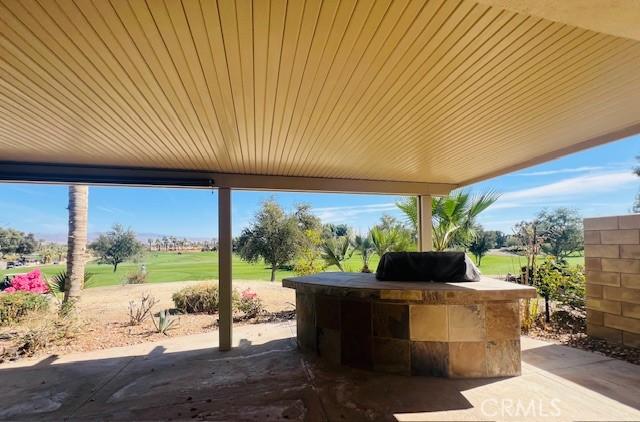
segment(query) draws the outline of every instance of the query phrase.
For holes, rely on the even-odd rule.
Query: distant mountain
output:
[[[199,242],[215,240],[217,239],[214,237],[201,237],[187,236],[171,235],[159,233],[136,233],[137,237],[140,242],[147,243],[148,239],[160,239],[165,236],[168,237],[174,236],[179,239],[183,239],[185,238],[190,241]],[[67,242],[67,233],[35,233],[36,238],[48,242],[57,243],[61,243],[63,244]],[[88,235],[88,241],[91,242],[95,240],[102,232],[90,232]]]

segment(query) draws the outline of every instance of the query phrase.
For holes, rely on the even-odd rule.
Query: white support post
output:
[[[232,339],[232,245],[231,190],[228,188],[218,188],[218,230],[219,234],[218,249],[219,271],[219,350],[226,351],[231,349]]]
[[[419,195],[417,199],[418,235],[418,250],[422,252],[430,251],[433,249],[432,232],[432,199],[431,195]]]

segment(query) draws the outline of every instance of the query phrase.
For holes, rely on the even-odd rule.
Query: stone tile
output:
[[[603,286],[603,297],[608,300],[612,300],[631,303],[640,304],[640,289],[632,289],[620,287]]]
[[[586,303],[586,308],[589,309],[609,313],[617,314],[621,314],[621,306],[620,302],[616,301],[612,301],[601,299],[587,298]]]
[[[585,231],[584,234],[584,244],[587,245],[596,245],[600,244],[600,232],[598,231]]]
[[[590,336],[605,339],[608,341],[615,343],[622,343],[622,331],[618,329],[600,326],[593,324],[587,324],[587,334]]]
[[[386,338],[381,338],[373,337],[373,366],[374,370],[390,373],[395,373],[407,375],[411,373],[411,344],[409,340],[405,340]]]
[[[627,332],[623,332],[623,343],[628,346],[638,348],[640,348],[640,335],[638,334]]]
[[[420,290],[380,290],[380,299],[385,300],[395,300],[418,301],[422,301],[423,297],[423,292]]]
[[[586,295],[587,297],[596,298],[602,298],[603,294],[603,286],[590,283],[586,283]]]
[[[586,311],[588,323],[597,325],[602,326],[604,325],[604,312],[588,309]]]
[[[601,259],[599,258],[585,257],[585,270],[590,271],[600,271],[602,270],[601,263]]]
[[[640,304],[624,303],[621,304],[622,308],[622,314],[623,316],[637,319],[640,321]]]
[[[315,323],[315,301],[313,295],[296,291],[296,316],[297,342],[299,347],[303,350],[309,352],[316,352],[317,346],[317,339]]]
[[[486,376],[513,376],[520,375],[521,365],[521,360],[520,339],[496,341],[488,341],[486,344]]]
[[[637,334],[640,334],[640,320],[638,319],[609,314],[605,314],[604,319],[605,327],[617,329],[630,332]]]
[[[616,259],[602,258],[601,263],[603,272],[609,272],[631,273],[635,274],[640,273],[640,260],[626,259]]]
[[[371,303],[366,301],[342,300],[341,303],[341,362],[346,365],[366,369],[371,368],[372,361],[371,312]]]
[[[448,376],[448,371],[449,365],[448,361],[449,357],[449,345],[445,342],[425,342],[411,341],[411,372],[413,375],[428,376],[440,376],[444,377]]]
[[[337,365],[341,364],[341,334],[339,330],[336,330],[324,328],[317,328],[317,343],[318,355],[328,362]]]
[[[584,231],[593,230],[607,230],[618,229],[618,217],[612,217],[584,218]]]
[[[631,215],[619,216],[618,219],[619,229],[640,229],[640,214],[634,214],[636,215]]]
[[[620,285],[620,274],[616,272],[608,272],[590,271],[586,271],[586,279],[587,283],[592,284],[618,286]]]
[[[486,346],[485,342],[449,342],[449,374],[451,378],[481,377],[486,376]]]
[[[449,341],[481,341],[486,339],[485,326],[485,305],[475,304],[469,305],[448,305],[449,333]]]
[[[394,304],[377,302],[373,304],[373,335],[379,337],[384,337],[402,339],[409,339],[409,305],[405,304]]]
[[[640,245],[636,244],[634,245],[621,245],[619,246],[620,252],[620,258],[640,259]]]
[[[599,258],[620,258],[620,248],[618,244],[610,245],[591,245],[585,244],[585,255],[590,257]]]
[[[486,305],[485,318],[486,336],[487,340],[506,340],[519,339],[520,335],[519,302],[488,302]]]
[[[640,275],[638,274],[622,274],[621,277],[621,284],[623,287],[636,289],[640,289]]]
[[[316,305],[316,326],[319,327],[332,329],[336,330],[340,330],[340,300],[338,297],[319,294],[315,295]]]
[[[444,305],[410,305],[410,339],[418,341],[448,341],[448,330],[447,307]]]
[[[600,232],[601,242],[604,245],[608,244],[621,245],[625,244],[630,245],[637,245],[640,241],[640,230],[606,230]]]

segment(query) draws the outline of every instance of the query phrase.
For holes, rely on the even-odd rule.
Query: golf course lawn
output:
[[[181,254],[173,252],[148,252],[144,259],[138,263],[123,263],[119,265],[117,271],[113,273],[113,267],[108,265],[101,265],[91,262],[87,265],[87,271],[94,274],[89,287],[113,285],[123,283],[127,274],[134,272],[144,263],[148,273],[148,282],[155,283],[194,280],[208,280],[217,278],[217,252],[186,252]],[[519,269],[526,261],[524,257],[516,256],[509,256],[487,255],[482,260],[481,270],[483,274],[500,276],[509,273],[517,273]],[[233,261],[233,275],[234,279],[251,280],[263,280],[268,281],[270,277],[270,268],[262,263],[252,264],[243,261],[235,255]],[[345,271],[358,271],[363,267],[360,255],[355,255],[344,264]],[[45,265],[39,267],[47,277],[56,274],[65,269],[65,265]],[[30,271],[33,267],[23,267],[0,271],[0,275],[22,273]],[[277,281],[287,276],[294,275],[292,271],[280,270],[277,273]],[[584,257],[573,257],[568,260],[573,264],[584,264]],[[369,266],[374,272],[378,262],[378,256],[373,256],[370,261]],[[326,271],[337,271],[337,267],[328,267]]]

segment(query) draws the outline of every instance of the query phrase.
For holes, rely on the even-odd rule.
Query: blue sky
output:
[[[530,218],[542,208],[569,207],[578,209],[583,216],[598,216],[628,213],[640,186],[640,180],[630,171],[635,164],[635,156],[640,154],[640,134],[540,165],[473,185],[467,188],[473,191],[492,189],[501,194],[499,201],[482,215],[479,221],[486,228],[509,232],[516,222]],[[89,232],[94,233],[105,231],[115,223],[121,223],[144,235],[172,235],[191,238],[209,238],[217,236],[217,196],[215,191],[192,190],[90,187]],[[249,222],[262,201],[272,197],[289,210],[299,203],[308,203],[325,223],[347,223],[359,231],[364,231],[384,214],[401,217],[393,203],[400,198],[395,196],[287,193],[235,191],[233,197],[234,234],[238,234]],[[61,240],[66,236],[67,218],[67,188],[63,186],[20,184],[0,184],[0,226],[8,226],[37,234],[43,238]]]

